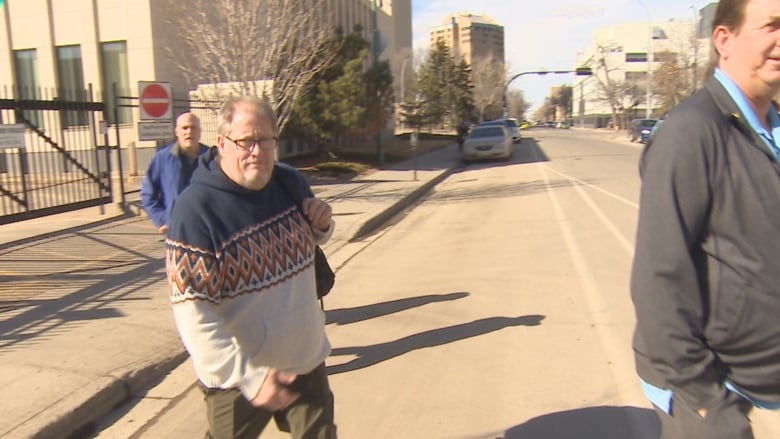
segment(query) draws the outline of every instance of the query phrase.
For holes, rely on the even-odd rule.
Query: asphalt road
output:
[[[630,341],[634,320],[628,289],[639,190],[637,163],[641,146],[620,139],[610,140],[578,130],[532,129],[515,149],[512,161],[471,164],[438,185],[433,193],[380,232],[364,240],[339,273],[339,290],[328,298],[328,332],[335,349],[327,362],[336,399],[337,421],[341,438],[420,438],[656,439],[660,431],[649,405],[641,393],[634,370]],[[202,403],[189,371],[185,370],[156,391],[175,398],[133,437],[189,437],[202,434],[205,424]],[[757,412],[754,421],[757,439],[780,438],[780,417],[777,412]],[[271,426],[263,439],[285,438]],[[119,437],[117,429],[97,437]]]

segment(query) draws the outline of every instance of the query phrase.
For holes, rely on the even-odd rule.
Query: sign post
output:
[[[139,100],[140,120],[138,124],[138,128],[139,140],[168,140],[173,137],[172,106],[172,95],[170,82],[161,82],[139,81]]]

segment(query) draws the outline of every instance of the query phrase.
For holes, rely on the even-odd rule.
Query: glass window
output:
[[[56,52],[57,58],[58,86],[57,94],[60,100],[80,102],[87,102],[84,83],[80,47],[79,45],[58,47]],[[88,124],[88,115],[87,111],[71,110],[61,111],[61,119],[63,128],[75,126],[82,126]]]
[[[36,99],[40,98],[39,80],[38,71],[37,54],[35,49],[30,49],[26,50],[14,50],[14,65],[17,85],[16,96],[20,99]],[[40,119],[40,115],[37,111],[25,110],[22,115],[32,124],[39,126]]]
[[[647,62],[648,58],[647,53],[626,53],[625,56],[625,62]]]
[[[132,113],[130,107],[119,107],[118,112],[118,121],[114,120],[115,116],[114,109],[116,102],[116,96],[114,96],[114,85],[115,83],[118,96],[131,96],[131,92],[129,86],[129,80],[127,56],[127,46],[125,41],[117,41],[101,43],[102,68],[103,68],[102,80],[103,100],[105,107],[104,119],[111,123],[132,123]],[[118,102],[121,104],[127,102]]]

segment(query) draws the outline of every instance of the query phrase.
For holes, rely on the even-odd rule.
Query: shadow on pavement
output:
[[[392,341],[369,346],[357,346],[334,348],[331,353],[331,357],[342,355],[355,355],[356,359],[340,364],[328,366],[327,370],[330,375],[361,369],[405,354],[414,350],[441,345],[476,336],[513,326],[538,326],[545,317],[541,315],[528,315],[515,317],[494,317],[476,320],[466,323],[427,331]]]
[[[343,325],[367,320],[399,312],[432,303],[457,300],[467,297],[470,294],[466,292],[456,292],[445,294],[434,294],[408,298],[362,306],[350,308],[335,309],[326,311],[326,324],[332,324]]]
[[[657,439],[660,435],[660,424],[653,410],[633,407],[598,406],[560,412],[545,415],[532,419],[525,423],[507,430],[503,439]]]

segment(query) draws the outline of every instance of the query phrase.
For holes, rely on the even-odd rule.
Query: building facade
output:
[[[169,31],[172,7],[182,3],[176,0],[6,0],[0,7],[0,90],[4,98],[21,98],[83,100],[84,90],[92,89],[92,99],[105,102],[109,108],[104,115],[109,123],[120,125],[120,147],[149,148],[153,153],[156,142],[138,141],[136,124],[139,118],[138,107],[120,107],[115,121],[113,106],[113,83],[119,96],[138,96],[139,81],[158,81],[171,83],[175,115],[188,109],[190,92],[199,86],[187,80],[185,75],[175,69],[166,54],[185,51],[178,38]],[[360,25],[364,37],[374,45],[377,57],[399,67],[401,60],[411,52],[411,0],[306,0],[321,13],[323,24],[334,29],[339,26],[347,32]],[[183,55],[196,59],[203,58],[202,53],[187,53]],[[220,62],[214,59],[203,59],[203,63]],[[138,168],[145,169],[142,157]]]
[[[434,47],[437,41],[443,41],[452,52],[453,57],[457,60],[463,60],[472,66],[481,59],[492,59],[501,63],[505,64],[505,48],[504,27],[500,25],[493,19],[486,15],[464,12],[451,14],[439,25],[434,27],[430,32],[430,47]]]
[[[701,9],[695,17],[655,22],[622,23],[594,30],[592,43],[578,55],[576,66],[590,66],[594,75],[576,77],[572,86],[572,122],[577,126],[604,127],[613,123],[612,116],[614,111],[621,127],[633,118],[644,117],[659,118],[669,105],[657,81],[647,81],[655,75],[660,75],[664,65],[674,62],[679,69],[678,75],[687,96],[700,86],[710,58],[709,39],[712,17],[713,4]]]

